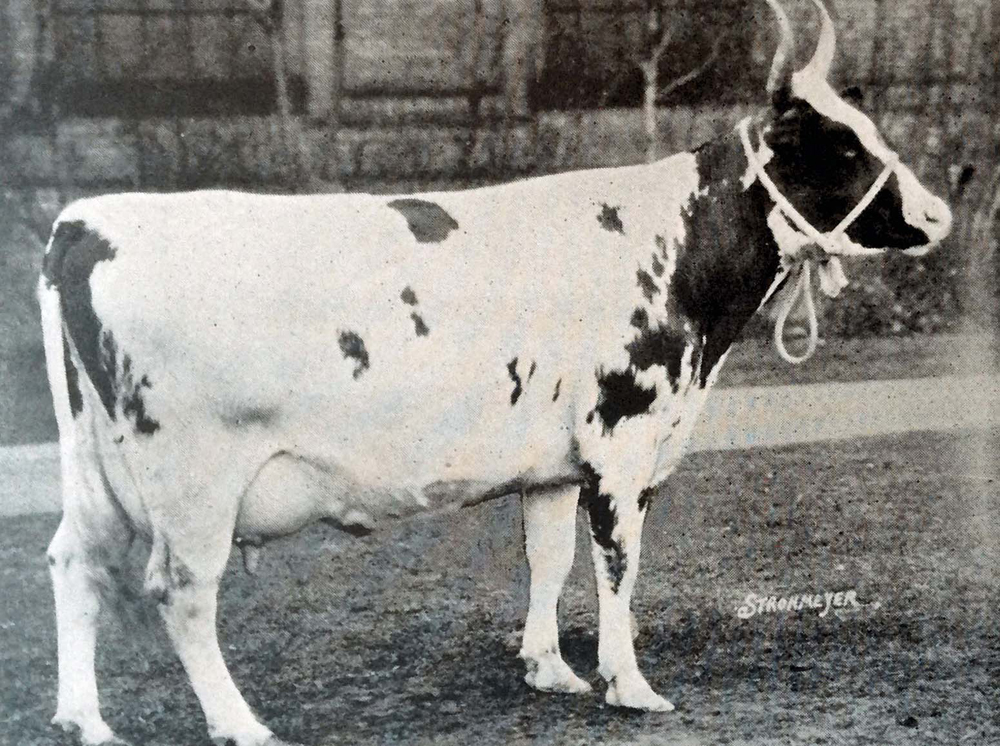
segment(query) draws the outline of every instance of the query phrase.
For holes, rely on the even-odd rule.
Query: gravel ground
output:
[[[234,561],[224,581],[220,630],[224,653],[245,696],[280,735],[315,746],[364,743],[525,744],[920,744],[1000,744],[1000,641],[997,629],[1000,504],[995,483],[974,457],[998,453],[1000,431],[980,436],[915,434],[767,450],[698,453],[688,458],[652,506],[635,606],[641,629],[637,644],[640,666],[655,687],[675,702],[678,711],[661,716],[607,708],[596,672],[595,604],[586,536],[580,523],[577,560],[562,605],[562,645],[569,664],[594,683],[598,693],[576,697],[537,694],[524,685],[517,652],[527,584],[517,501],[498,501],[445,518],[417,520],[359,540],[315,528],[267,548],[259,577],[247,577]],[[45,515],[6,519],[0,529],[0,744],[48,746],[72,743],[48,725],[55,704],[55,642],[51,595],[43,553],[58,518]],[[137,744],[192,746],[208,743],[200,710],[160,629],[127,635],[109,621],[98,661],[104,713],[114,728]],[[862,607],[852,611],[767,613],[743,620],[735,612],[748,592],[776,596],[854,590]]]

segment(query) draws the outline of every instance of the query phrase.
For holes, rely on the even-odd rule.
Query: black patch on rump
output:
[[[415,332],[417,336],[427,336],[430,330],[422,318],[418,313],[414,312],[410,314],[415,326]]]
[[[452,216],[439,205],[433,202],[414,198],[401,198],[388,202],[387,206],[398,211],[406,220],[409,228],[418,243],[434,243],[444,241],[452,230],[458,229],[459,225]]]
[[[132,362],[129,355],[123,356],[121,381],[122,385],[122,407],[124,416],[133,420],[135,431],[140,434],[151,435],[160,429],[160,424],[146,414],[146,408],[142,393],[144,389],[149,389],[153,387],[145,374],[136,382],[133,375]]]
[[[70,357],[70,349],[67,341],[64,335],[63,342],[64,363],[68,392],[69,402],[72,415],[75,417],[82,411],[83,406],[82,393],[79,384],[79,374]]]
[[[402,290],[400,297],[405,304],[412,306],[416,306],[418,302],[415,292],[408,286]]]
[[[622,418],[632,417],[647,413],[656,398],[656,387],[646,388],[636,382],[634,369],[598,374],[599,396],[595,409],[603,424],[604,434],[609,434]]]
[[[596,217],[602,228],[610,232],[616,232],[624,235],[624,227],[619,215],[619,207],[612,207],[602,202],[600,214]]]
[[[600,478],[589,464],[583,464],[583,470],[586,475],[581,491],[581,502],[587,510],[592,536],[602,551],[612,591],[617,594],[627,568],[627,559],[621,546],[612,536],[617,523],[617,518],[611,497],[600,492]]]
[[[507,365],[508,374],[515,385],[511,395],[511,406],[515,405],[522,393],[522,382],[520,377],[517,372],[518,357],[514,357]]]
[[[105,332],[93,308],[90,279],[97,263],[114,260],[116,252],[108,241],[82,221],[68,221],[57,224],[53,234],[50,247],[44,258],[42,273],[48,286],[58,290],[65,333],[71,339],[86,373],[110,417],[115,418],[116,379],[115,370],[116,348],[110,332]],[[77,375],[71,374],[67,368],[67,382],[74,382],[77,409],[73,409],[74,394],[71,387],[71,409],[76,416],[82,409],[82,399]],[[67,366],[73,365],[66,354]]]
[[[110,418],[116,420],[116,403],[120,400],[124,416],[133,421],[135,432],[144,435],[153,435],[161,425],[148,414],[142,392],[153,387],[147,375],[137,375],[129,354],[120,354],[112,332],[104,328],[92,306],[91,276],[98,262],[114,260],[116,252],[108,241],[83,221],[67,221],[57,225],[43,263],[43,274],[49,286],[58,290],[64,327],[90,380]],[[64,358],[71,411],[75,417],[82,411],[83,403],[79,374],[71,358],[69,341],[64,336]]]
[[[364,371],[370,367],[369,356],[362,338],[356,333],[352,331],[345,331],[340,334],[339,339],[339,345],[343,355],[347,359],[353,359],[357,363],[353,372],[353,378],[358,379]]]

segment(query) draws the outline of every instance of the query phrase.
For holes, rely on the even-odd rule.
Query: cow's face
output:
[[[947,236],[952,220],[950,208],[921,184],[909,167],[897,162],[896,154],[884,141],[871,119],[857,108],[861,93],[855,90],[839,95],[826,80],[835,44],[833,25],[820,0],[814,0],[824,19],[815,57],[804,69],[793,74],[786,69],[771,72],[772,113],[762,135],[773,154],[767,167],[770,176],[792,205],[821,232],[831,232],[863,200],[889,164],[896,164],[887,180],[864,210],[846,227],[846,236],[854,245],[870,249],[891,249],[919,255]]]

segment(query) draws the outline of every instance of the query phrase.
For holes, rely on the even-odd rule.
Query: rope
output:
[[[775,324],[773,338],[778,355],[791,364],[799,364],[810,358],[815,352],[818,342],[818,318],[812,288],[812,260],[805,260],[800,266],[796,283],[792,291],[784,300],[779,310]],[[793,355],[787,350],[784,340],[784,329],[788,316],[797,303],[800,297],[805,306],[808,332],[805,351],[800,355]]]
[[[815,262],[823,292],[830,297],[836,296],[848,283],[838,256],[881,254],[882,250],[863,247],[853,243],[846,235],[846,230],[871,203],[897,168],[899,160],[897,153],[890,154],[881,173],[862,198],[831,232],[821,233],[788,201],[769,176],[750,142],[749,131],[750,117],[745,117],[737,126],[752,176],[761,182],[776,206],[767,220],[780,248],[782,268],[761,303],[761,307],[767,302],[791,273],[797,269],[796,284],[779,309],[774,331],[774,341],[778,354],[790,364],[800,364],[812,356],[818,344],[818,319],[812,288],[812,270]],[[784,331],[788,316],[800,299],[805,306],[807,326],[806,350],[799,356],[789,353],[784,341]]]

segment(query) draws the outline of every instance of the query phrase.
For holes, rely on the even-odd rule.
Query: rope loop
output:
[[[810,358],[815,352],[818,342],[818,318],[812,288],[812,260],[806,260],[798,264],[797,278],[793,290],[785,297],[779,310],[774,329],[774,343],[779,356],[790,364],[799,364]],[[784,339],[785,324],[790,313],[797,303],[800,297],[805,306],[808,332],[805,351],[799,355],[794,355],[788,351]]]

